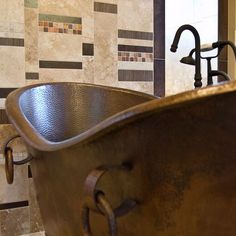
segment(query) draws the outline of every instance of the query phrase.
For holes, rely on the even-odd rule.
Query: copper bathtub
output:
[[[26,143],[29,154],[32,158],[31,165],[41,212],[47,236],[103,236],[107,235],[130,236],[214,236],[236,236],[236,81],[220,85],[192,91],[160,99],[147,95],[127,90],[75,83],[61,83],[34,85],[19,89],[9,95],[6,104],[8,117]]]

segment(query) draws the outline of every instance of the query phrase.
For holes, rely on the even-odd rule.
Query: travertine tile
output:
[[[16,130],[14,129],[12,125],[8,124],[4,124],[6,125],[0,125],[0,153],[2,153],[2,147],[6,140],[11,137],[17,134]],[[11,144],[13,148],[15,153],[22,153],[26,152],[26,147],[25,149],[24,142],[19,137],[11,142]]]
[[[29,194],[28,180],[27,171],[27,165],[17,166],[14,167],[14,181],[12,185],[7,184],[6,180],[5,171],[5,167],[3,163],[5,161],[1,161],[0,168],[0,187],[1,185],[0,192],[0,203],[8,203],[13,202],[24,201],[28,200]]]
[[[95,84],[100,84],[104,85],[117,86],[117,63],[118,59],[117,54],[118,56],[117,43],[117,14],[110,14],[106,13],[95,12],[95,30],[94,35],[95,33],[94,50],[94,67],[95,75],[94,80]]]
[[[128,82],[120,81],[119,80],[118,85],[120,88],[124,88],[133,90],[141,92],[146,93],[153,95],[154,93],[153,82]]]
[[[25,58],[25,51],[24,47],[0,46],[0,56],[1,54],[0,61],[0,74],[1,82],[2,86],[7,87],[19,87],[24,85],[25,83],[25,62],[24,64]]]
[[[24,234],[30,233],[29,214],[29,207],[23,207],[21,208],[17,208],[8,210],[4,210],[0,211],[0,216],[1,232],[2,236],[16,236]]]
[[[75,69],[69,69],[71,70],[65,69],[43,69],[41,68],[39,72],[40,82],[83,82],[83,70]]]
[[[133,30],[140,31],[153,32],[153,0],[134,0],[130,1],[124,0],[118,0],[118,28],[120,29]]]
[[[36,232],[38,233],[26,234],[20,236],[45,236],[45,233],[43,232]]]
[[[35,190],[34,185],[33,178],[30,178],[29,181],[29,200],[30,218],[30,232],[32,233],[37,232],[44,231],[44,229],[42,221],[38,204]]]
[[[55,33],[39,32],[39,59],[42,60],[47,60],[56,61],[54,60],[63,61],[82,61],[82,37],[79,35],[75,35],[65,34]]]
[[[38,72],[39,68],[38,63],[38,9],[32,8],[25,8],[25,68],[26,72]]]

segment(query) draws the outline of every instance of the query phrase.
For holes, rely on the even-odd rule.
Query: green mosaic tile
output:
[[[78,17],[61,16],[57,15],[40,14],[39,15],[39,21],[47,21],[52,22],[69,23],[80,24],[82,23],[82,19]]]
[[[38,0],[24,0],[24,6],[28,8],[38,8]]]

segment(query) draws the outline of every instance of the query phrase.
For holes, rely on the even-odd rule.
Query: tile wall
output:
[[[52,81],[71,81],[91,83],[128,88],[153,94],[153,0],[134,0],[130,1],[124,0],[40,0],[1,0],[0,9],[0,142],[0,236],[37,235],[32,233],[43,231],[43,227],[37,203],[30,166],[17,166],[15,170],[15,180],[13,185],[7,185],[5,178],[4,163],[2,152],[2,143],[10,136],[16,133],[9,123],[5,113],[5,98],[12,91],[19,87],[31,84]],[[13,144],[15,159],[22,159],[27,155],[23,145],[19,140]]]

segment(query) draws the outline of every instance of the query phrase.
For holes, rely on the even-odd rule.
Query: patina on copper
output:
[[[120,166],[124,163],[130,163],[132,167],[129,171],[114,170],[106,172],[96,185],[96,189],[103,191],[112,209],[116,209],[126,199],[132,199],[138,204],[126,214],[116,219],[118,236],[200,236],[234,236],[236,232],[236,150],[235,146],[236,132],[236,81],[225,83],[160,99],[129,91],[99,86],[70,83],[63,83],[35,85],[17,90],[7,97],[6,107],[9,118],[27,144],[29,154],[33,157],[31,165],[41,212],[47,236],[82,236],[81,207],[87,195],[84,189],[85,180],[92,171],[101,166]],[[93,236],[103,236],[108,235],[107,219],[101,214],[91,213],[89,219]]]

